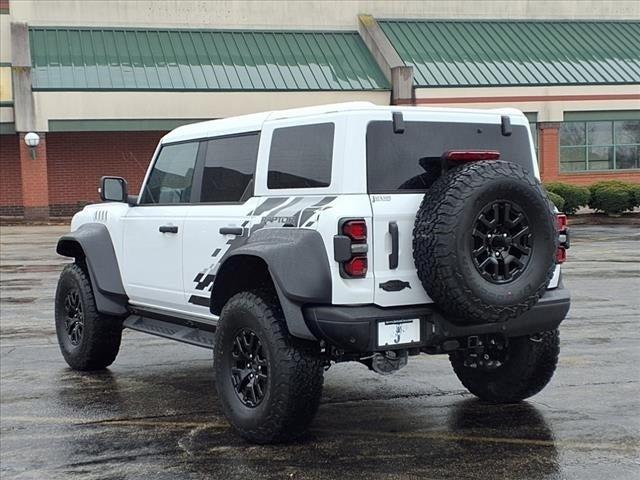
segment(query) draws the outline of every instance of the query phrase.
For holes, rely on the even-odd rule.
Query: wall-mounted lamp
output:
[[[40,142],[40,138],[38,134],[34,132],[30,132],[25,135],[24,140],[26,145],[30,148],[31,158],[35,160],[36,158],[36,149]]]

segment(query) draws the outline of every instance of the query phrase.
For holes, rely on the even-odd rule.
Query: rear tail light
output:
[[[500,152],[493,150],[452,150],[454,151],[449,151],[444,154],[444,158],[449,161],[462,163],[485,160],[498,160],[500,157]]]
[[[556,254],[556,263],[561,264],[565,262],[567,258],[567,250],[570,246],[569,232],[567,215],[563,214],[559,214],[556,216],[557,220],[557,227],[559,238],[559,243],[558,248]]]
[[[365,277],[367,273],[368,267],[368,260],[366,256],[356,256],[349,260],[343,264],[344,271],[351,277]]]
[[[360,242],[365,242],[367,238],[367,228],[365,220],[347,220],[342,226],[342,232],[353,241]]]
[[[367,239],[367,225],[365,219],[342,219],[339,224],[338,234],[334,238],[334,251],[335,259],[340,265],[340,273],[343,278],[361,278],[366,277],[368,269],[368,261],[367,254],[368,250]]]
[[[568,222],[567,216],[564,214],[557,214],[556,219],[557,217],[557,223],[558,231],[561,232],[565,230],[567,228]]]

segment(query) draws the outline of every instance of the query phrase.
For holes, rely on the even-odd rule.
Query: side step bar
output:
[[[142,316],[134,313],[124,320],[123,325],[124,327],[189,344],[210,349],[214,347],[215,336],[214,332],[193,327]]]

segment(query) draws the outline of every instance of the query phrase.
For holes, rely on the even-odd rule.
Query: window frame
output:
[[[180,206],[189,205],[193,203],[194,196],[195,192],[193,186],[197,176],[199,161],[201,161],[200,157],[202,153],[202,139],[190,139],[164,143],[160,144],[152,160],[144,179],[140,192],[136,207],[143,207],[160,206],[164,207],[169,206]],[[142,201],[144,197],[145,191],[151,177],[152,173],[163,150],[167,147],[187,143],[198,143],[198,147],[196,151],[196,156],[194,164],[194,171],[192,177],[192,187],[189,202],[169,203],[143,203]]]
[[[192,195],[190,201],[190,205],[245,205],[255,194],[257,167],[260,148],[260,143],[262,134],[262,130],[251,130],[241,132],[204,137],[199,139],[200,147],[194,173],[194,182],[197,182],[192,190]],[[208,146],[208,142],[212,140],[240,137],[250,135],[257,135],[257,141],[256,154],[250,191],[243,195],[239,201],[233,202],[200,202],[206,157]]]
[[[584,144],[580,145],[562,145],[561,132],[562,126],[560,129],[558,139],[558,166],[560,175],[568,175],[588,173],[619,172],[631,172],[640,170],[640,158],[639,158],[637,167],[627,168],[618,168],[617,163],[617,147],[622,147],[626,146],[630,147],[637,146],[640,150],[640,143],[616,143],[615,122],[636,121],[640,120],[632,118],[620,118],[618,119],[569,120],[562,121],[562,124],[583,124],[584,128]],[[601,169],[589,169],[589,152],[590,148],[611,148],[613,152],[612,163],[613,161],[613,168]],[[611,128],[611,143],[607,144],[590,144],[588,123],[602,123],[604,122],[609,123]],[[584,169],[576,170],[562,170],[563,165],[579,162],[563,162],[562,157],[562,153],[563,149],[580,150],[584,153]],[[598,162],[602,160],[594,160],[594,162]]]

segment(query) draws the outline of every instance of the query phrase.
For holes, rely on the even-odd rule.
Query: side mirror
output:
[[[101,200],[109,202],[127,202],[128,197],[126,180],[120,177],[115,177],[105,176],[101,178],[99,191]]]

